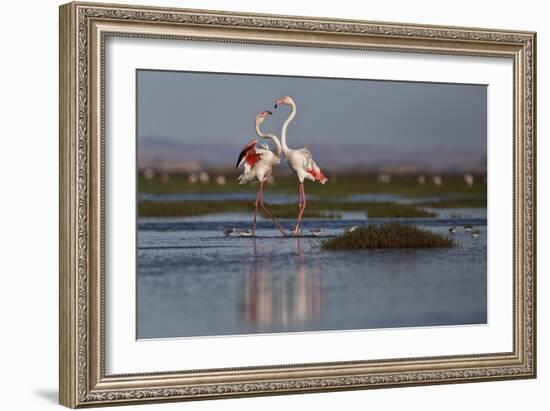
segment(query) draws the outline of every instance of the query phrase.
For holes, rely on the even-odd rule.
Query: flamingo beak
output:
[[[265,111],[269,114],[267,115],[272,115],[274,114],[270,111]]]

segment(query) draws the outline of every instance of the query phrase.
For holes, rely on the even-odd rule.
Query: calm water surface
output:
[[[456,236],[462,246],[450,249],[331,251],[320,250],[318,237],[280,238],[270,221],[260,220],[257,238],[227,237],[223,234],[225,228],[249,229],[250,215],[233,214],[167,219],[139,219],[138,226],[137,338],[155,338],[289,332],[470,324],[486,323],[487,315],[486,213],[484,209],[443,210],[438,218],[401,220],[404,224],[413,224],[444,234],[450,225],[460,226]],[[336,235],[352,225],[381,224],[384,220],[368,220],[360,213],[344,213],[340,220],[305,220],[303,226],[304,235],[312,228],[323,228],[323,236]],[[474,224],[481,232],[479,239],[474,239],[461,228],[466,224]],[[282,220],[286,228],[291,227],[293,220]]]
[[[240,192],[230,192],[212,193],[212,192],[198,193],[139,193],[138,201],[157,201],[170,202],[193,201],[233,201],[237,200],[254,202],[257,194],[255,191],[244,191]],[[404,197],[397,194],[379,193],[361,193],[336,198],[332,197],[325,198],[325,200],[347,202],[394,202],[404,204],[411,204],[429,201],[437,201],[448,197],[426,197],[414,198]],[[277,204],[292,203],[296,201],[296,194],[264,192],[264,201],[269,204]],[[318,196],[308,194],[308,200],[319,200]],[[457,198],[467,198],[467,196],[462,195]]]

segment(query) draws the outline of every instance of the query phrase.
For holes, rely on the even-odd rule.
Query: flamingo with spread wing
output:
[[[260,206],[264,211],[274,222],[283,236],[285,235],[284,229],[267,208],[264,203],[263,198],[263,190],[264,184],[272,173],[274,167],[279,164],[282,152],[282,148],[278,138],[274,134],[268,133],[264,133],[260,130],[260,126],[267,117],[273,114],[269,111],[263,111],[256,116],[255,125],[257,135],[263,139],[271,139],[275,146],[275,151],[271,150],[267,144],[258,143],[258,139],[250,141],[242,150],[237,161],[236,170],[243,165],[243,171],[238,178],[240,184],[254,183],[258,181],[259,187],[255,202],[253,227],[251,235],[255,235],[257,214],[258,206]]]

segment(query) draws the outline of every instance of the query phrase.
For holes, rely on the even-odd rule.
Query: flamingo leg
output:
[[[254,215],[253,222],[252,235],[255,236],[256,224],[257,218],[257,214],[258,206],[260,202],[261,197],[262,185],[260,185],[260,189],[258,191],[255,202]]]
[[[267,208],[264,203],[263,200],[263,182],[261,182],[260,185],[260,204],[263,210],[273,221],[278,227],[279,230],[284,237],[286,235],[282,226],[278,221]]]
[[[301,182],[299,188],[299,211],[295,228],[292,232],[296,235],[300,235],[300,227],[301,221],[307,205],[305,194],[304,186],[303,182]]]

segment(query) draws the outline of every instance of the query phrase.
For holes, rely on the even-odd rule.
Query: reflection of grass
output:
[[[483,208],[487,207],[487,202],[485,196],[481,196],[479,197],[457,198],[456,199],[452,198],[445,199],[438,201],[429,201],[416,204],[423,207],[436,208]]]
[[[340,218],[340,211],[356,211],[365,213],[371,218],[411,218],[432,217],[436,215],[409,204],[358,202],[351,203],[324,201],[309,201],[304,216],[306,218]],[[249,213],[253,211],[254,205],[252,201],[200,201],[170,202],[144,201],[139,203],[138,214],[142,217],[167,217],[203,215],[228,212],[238,212]],[[298,211],[297,204],[271,204],[267,206],[276,218],[295,218]]]
[[[379,249],[398,248],[421,248],[444,247],[451,247],[457,245],[456,241],[452,239],[436,233],[413,226],[404,225],[396,222],[382,225],[370,225],[366,227],[356,229],[355,231],[345,233],[331,239],[325,240],[321,242],[322,249],[335,250]]]
[[[461,175],[443,177],[444,184],[440,187],[428,181],[424,184],[419,184],[414,176],[393,176],[390,183],[378,183],[375,174],[361,173],[352,173],[336,175],[328,173],[329,181],[324,185],[306,182],[306,193],[313,195],[325,197],[339,197],[354,194],[379,194],[383,193],[396,194],[406,197],[423,197],[456,195],[469,196],[484,196],[486,191],[486,185],[481,181],[481,177],[477,177],[472,187],[468,187]],[[226,178],[225,186],[218,186],[212,179],[209,183],[203,184],[199,183],[191,184],[187,181],[187,176],[174,174],[165,183],[158,177],[148,180],[140,176],[138,182],[138,190],[142,193],[192,193],[203,192],[216,193],[253,191],[257,190],[257,185],[239,185],[236,179],[238,174],[234,173],[223,173]],[[298,185],[295,175],[276,175],[275,184],[265,189],[274,192],[298,195]]]

